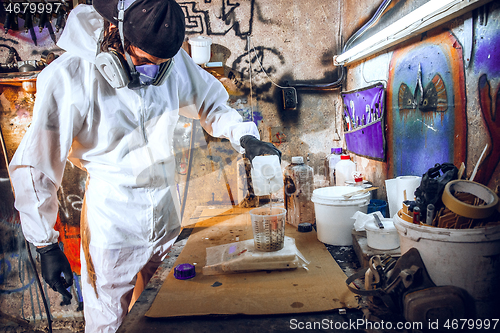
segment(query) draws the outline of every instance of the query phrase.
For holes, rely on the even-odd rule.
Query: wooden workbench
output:
[[[169,257],[160,267],[157,272],[124,321],[118,332],[165,332],[169,331],[192,332],[234,332],[243,330],[247,332],[276,332],[287,331],[302,323],[316,323],[328,326],[351,320],[352,321],[362,318],[362,313],[354,307],[338,309],[316,312],[255,315],[219,315],[158,318],[149,318],[145,316],[170,273],[171,268],[176,265],[175,260],[185,247],[188,240],[195,227],[184,228]],[[355,256],[352,248],[325,246],[330,254],[345,256],[339,260],[343,269],[348,269],[350,274],[360,265],[352,261]],[[346,255],[352,260],[345,260]],[[357,332],[357,330],[350,330],[350,332]]]

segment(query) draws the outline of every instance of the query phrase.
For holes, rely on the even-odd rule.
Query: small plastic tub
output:
[[[392,250],[397,248],[400,246],[399,241],[399,236],[398,232],[393,223],[392,219],[381,219],[382,224],[385,225],[383,229],[378,227],[373,220],[371,220],[365,224],[365,228],[367,236],[367,245],[371,248],[379,250]]]

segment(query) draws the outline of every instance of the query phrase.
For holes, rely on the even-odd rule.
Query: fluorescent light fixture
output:
[[[350,64],[377,53],[433,28],[465,13],[481,6],[492,0],[431,0],[366,40],[362,42],[343,53],[334,57],[334,63],[338,66]]]

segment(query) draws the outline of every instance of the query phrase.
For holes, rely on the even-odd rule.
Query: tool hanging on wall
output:
[[[4,26],[4,30],[5,34],[7,34],[9,29],[16,30],[17,30],[18,26],[18,22],[17,15],[14,13],[12,12],[7,14],[5,19]]]
[[[25,33],[29,33],[28,32],[33,26],[33,17],[31,13],[30,12],[26,12],[24,15],[24,25]]]
[[[41,12],[39,18],[39,22],[38,26],[40,34],[42,32],[47,22],[47,16],[48,16],[45,12]]]
[[[3,3],[4,10],[5,14],[4,29],[5,34],[9,33],[9,29],[14,33],[19,30],[19,25],[26,33],[30,32],[31,37],[35,45],[37,45],[37,38],[34,26],[38,27],[39,33],[42,33],[46,27],[50,35],[55,43],[55,38],[52,20],[55,19],[55,32],[59,33],[64,27],[67,16],[70,10],[80,2],[61,0],[41,0],[34,2],[29,0],[22,2],[15,2],[10,0]]]
[[[65,20],[66,16],[66,11],[64,10],[60,10],[58,14],[57,13],[56,26],[55,24],[56,30],[56,32],[57,34],[64,25]]]

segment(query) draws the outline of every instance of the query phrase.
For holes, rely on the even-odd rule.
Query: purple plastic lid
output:
[[[196,276],[195,268],[192,264],[186,263],[185,263],[177,265],[174,269],[174,278],[183,280],[192,278]]]
[[[334,154],[338,154],[338,155],[342,154],[342,148],[331,148],[331,153]]]

